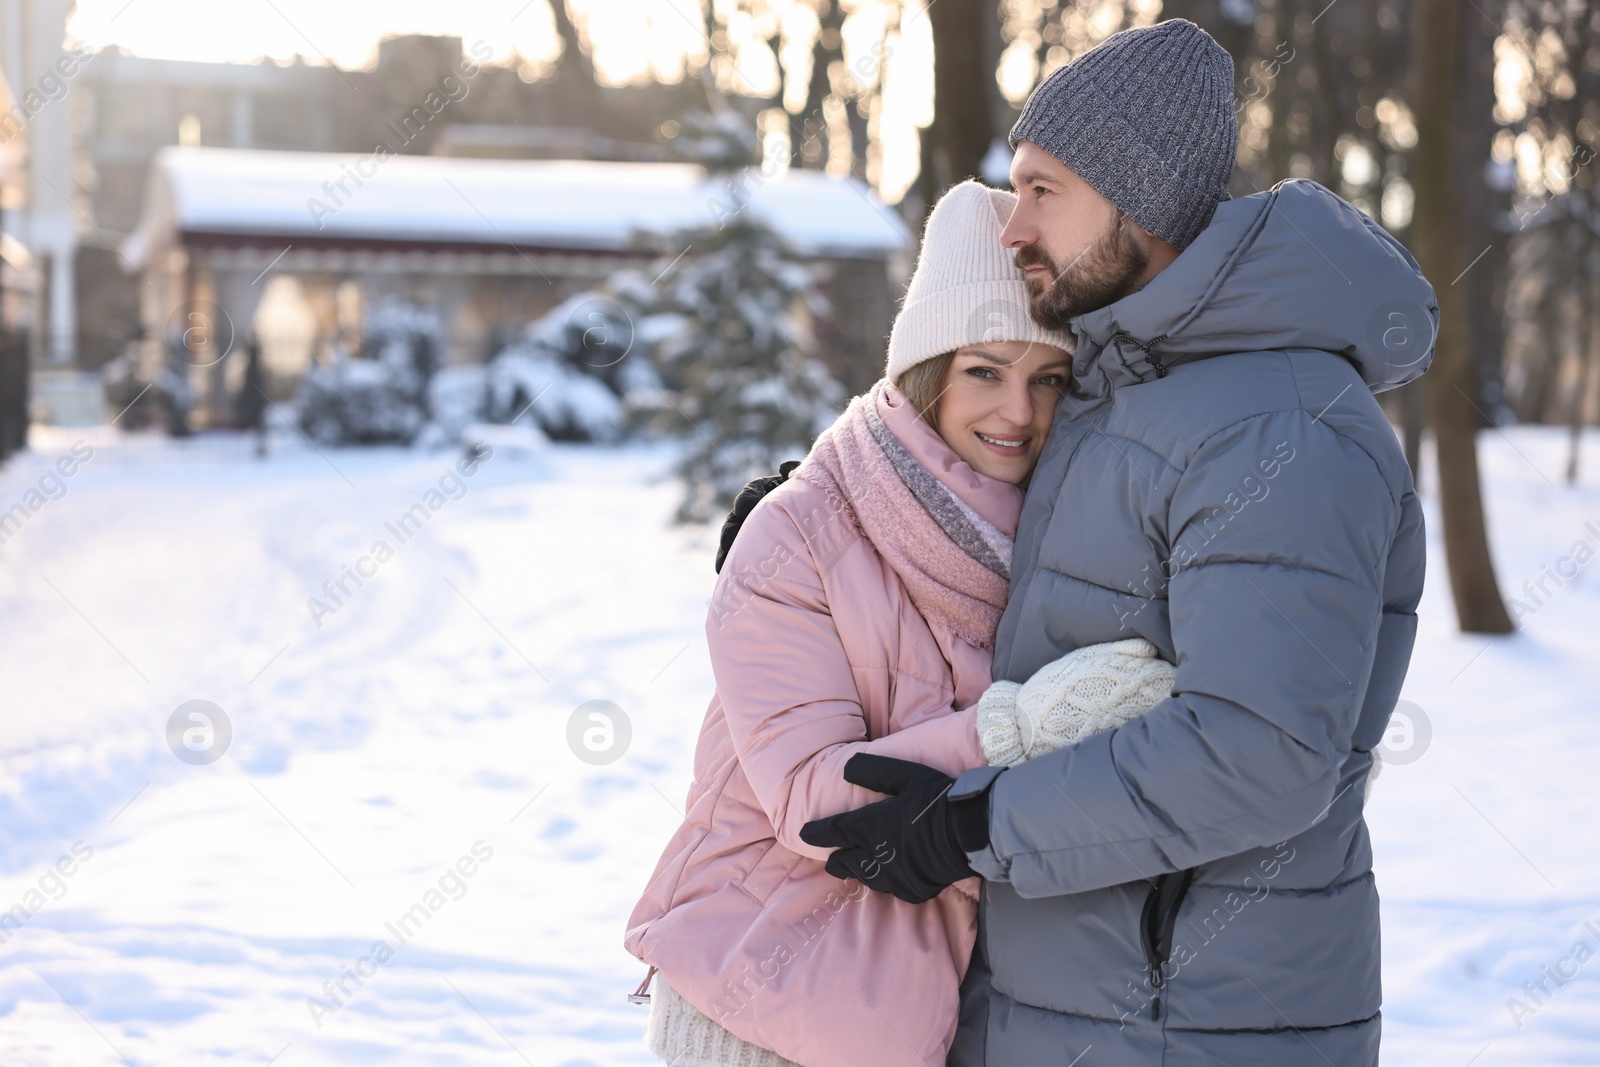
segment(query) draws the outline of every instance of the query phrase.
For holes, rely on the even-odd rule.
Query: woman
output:
[[[651,1049],[681,1067],[895,1067],[942,1063],[956,1026],[958,989],[974,945],[978,878],[957,883],[924,904],[911,904],[826,873],[828,851],[800,840],[804,823],[882,799],[842,779],[848,757],[862,750],[927,764],[952,775],[989,762],[1015,762],[1069,736],[1082,716],[1057,677],[1045,693],[998,684],[982,708],[1023,493],[1070,371],[1069,337],[1042,330],[1028,316],[1024,280],[998,239],[1015,197],[970,181],[950,190],[930,215],[916,271],[891,336],[885,380],[850,405],[793,474],[750,513],[721,570],[706,628],[718,689],[702,726],[684,823],[671,839],[629,921],[625,946],[651,967],[638,997],[659,969],[649,1031]],[[1165,694],[1142,666],[1158,663],[1131,646],[1123,657],[1143,681],[1138,712]]]

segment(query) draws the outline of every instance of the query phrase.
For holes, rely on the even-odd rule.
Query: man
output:
[[[1423,524],[1410,473],[1372,393],[1411,381],[1426,369],[1438,316],[1432,290],[1401,245],[1337,196],[1307,180],[1228,200],[1237,136],[1230,57],[1197,26],[1178,20],[1119,33],[1042,83],[1011,133],[1018,204],[1001,238],[1028,272],[1034,318],[1077,335],[1074,375],[1029,488],[1016,545],[1010,601],[999,628],[993,677],[1018,681],[1079,646],[1142,635],[1178,666],[1172,696],[1128,725],[1010,768],[977,768],[954,779],[916,764],[856,755],[844,775],[891,799],[807,824],[806,840],[837,848],[829,868],[913,901],[976,871],[984,877],[979,936],[949,1064],[965,1067],[1196,1065],[1377,1064],[1380,1026],[1379,915],[1361,788],[1408,669],[1424,572]]]

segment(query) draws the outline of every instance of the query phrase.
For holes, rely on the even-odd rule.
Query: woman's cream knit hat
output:
[[[913,365],[968,345],[1012,341],[1041,343],[1071,351],[1074,345],[1070,334],[1048,330],[1032,321],[1024,276],[1014,263],[1013,253],[1001,244],[1000,235],[1016,201],[1016,195],[969,180],[952,187],[941,197],[927,221],[919,258],[891,334],[885,376],[892,381]]]

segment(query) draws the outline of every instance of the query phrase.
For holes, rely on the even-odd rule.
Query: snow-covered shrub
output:
[[[491,418],[498,422],[510,422],[525,410],[535,423],[554,440],[615,441],[624,427],[622,400],[599,378],[581,373],[556,356],[517,344],[503,351],[491,364]]]
[[[122,354],[107,362],[101,369],[101,379],[107,406],[118,412],[117,425],[124,430],[137,430],[149,427],[160,427],[173,436],[184,436],[190,432],[188,420],[196,399],[187,376],[188,365],[170,350],[151,382],[138,372],[131,353]]]
[[[311,439],[323,444],[412,443],[429,419],[429,384],[438,369],[443,347],[442,329],[436,313],[393,299],[374,303],[363,325],[363,357],[354,359],[336,345],[331,362],[314,365],[303,380],[297,397],[298,423]]]
[[[486,418],[489,396],[488,368],[478,363],[443,367],[435,374],[428,385],[428,408],[431,418],[412,443],[425,448],[451,447],[461,442],[468,427]]]
[[[509,422],[524,414],[553,439],[610,442],[620,438],[626,427],[623,395],[632,391],[655,388],[659,383],[635,337],[634,318],[614,299],[602,293],[588,292],[572,296],[531,324],[489,363],[487,416],[494,422]]]
[[[828,426],[848,398],[815,354],[811,320],[827,313],[826,303],[816,290],[809,270],[771,229],[741,214],[720,226],[678,233],[662,239],[663,264],[688,246],[693,251],[654,283],[633,272],[612,278],[613,291],[646,327],[663,387],[658,393],[635,393],[633,405],[647,424],[688,442],[678,470],[686,484],[686,495],[678,511],[678,521],[703,521],[721,514],[749,479],[774,472],[781,461],[805,455],[817,433]]]
[[[419,392],[408,378],[387,365],[374,360],[351,358],[341,349],[335,349],[332,361],[312,366],[301,384],[297,399],[298,420],[302,430],[316,443],[328,445],[410,442],[426,421]]]

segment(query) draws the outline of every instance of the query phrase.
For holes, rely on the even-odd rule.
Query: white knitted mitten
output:
[[[978,703],[977,732],[990,765],[1010,766],[1113,728],[1142,715],[1171,694],[1175,666],[1160,659],[1157,647],[1141,637],[1082,647],[1042,667],[1023,684],[1004,681],[993,683]]]

